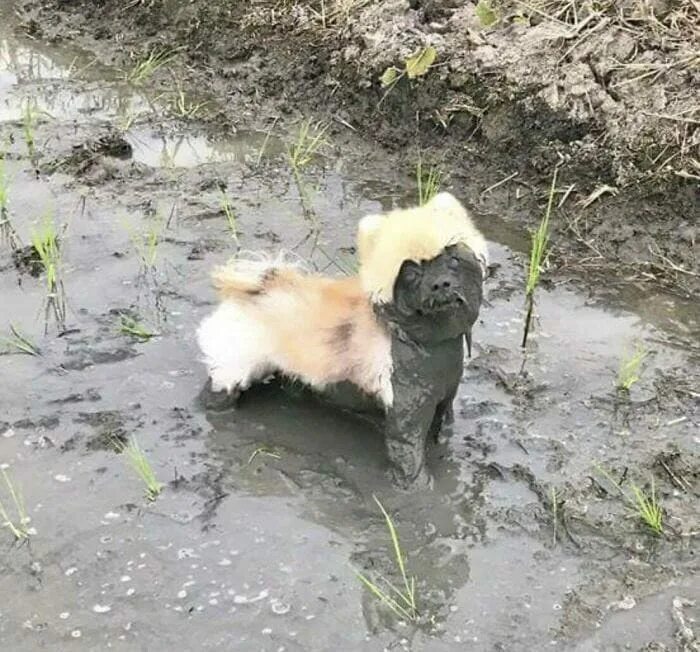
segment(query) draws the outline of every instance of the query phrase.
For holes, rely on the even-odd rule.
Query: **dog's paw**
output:
[[[206,410],[215,411],[224,411],[236,407],[241,393],[238,388],[231,391],[224,390],[218,391],[213,389],[211,377],[209,378],[200,393],[199,398],[200,403]]]

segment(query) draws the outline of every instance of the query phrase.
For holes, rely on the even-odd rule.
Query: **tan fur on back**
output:
[[[450,193],[440,193],[423,206],[393,211],[387,214],[366,216],[360,223],[358,233],[358,248],[360,259],[360,277],[363,289],[375,302],[390,302],[393,297],[393,286],[402,264],[406,260],[422,261],[434,258],[447,246],[459,243],[465,244],[486,264],[486,242],[474,225],[465,208]]]
[[[388,336],[376,319],[358,278],[335,279],[305,274],[291,267],[277,267],[255,280],[234,267],[217,271],[215,280],[224,299],[234,300],[241,310],[257,324],[272,348],[266,354],[285,375],[299,378],[319,388],[333,382],[350,381],[371,394],[377,395],[381,389],[377,385],[377,362],[388,357]]]

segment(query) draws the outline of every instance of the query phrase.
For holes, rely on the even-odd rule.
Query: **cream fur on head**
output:
[[[488,263],[488,253],[485,239],[477,229],[467,211],[454,196],[442,191],[423,206],[406,209],[395,210],[386,214],[368,215],[361,220],[358,227],[359,276],[364,290],[375,303],[391,302],[393,298],[393,287],[403,262],[409,260],[420,262],[434,258],[447,246],[462,243],[471,249],[485,270]]]

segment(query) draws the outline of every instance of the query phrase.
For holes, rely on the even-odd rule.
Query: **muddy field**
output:
[[[512,172],[482,153],[479,173],[454,163],[455,151],[441,161],[448,185],[474,201],[478,223],[489,239],[494,263],[450,438],[430,450],[431,491],[400,493],[387,481],[382,434],[372,423],[271,384],[250,393],[236,412],[204,412],[197,398],[206,378],[194,340],[195,325],[215,305],[207,272],[240,249],[292,249],[324,273],[345,274],[354,265],[354,227],[364,214],[416,202],[413,168],[421,140],[409,142],[400,128],[389,150],[376,144],[393,132],[384,122],[371,134],[360,116],[353,130],[335,120],[318,155],[296,176],[286,155],[302,124],[282,92],[263,99],[238,67],[196,67],[197,47],[176,63],[179,83],[164,69],[138,77],[125,49],[114,53],[115,18],[87,31],[97,14],[54,13],[52,21],[16,16],[0,8],[0,162],[8,200],[0,265],[0,449],[0,500],[14,523],[20,522],[10,488],[22,489],[29,537],[16,541],[9,527],[0,529],[0,641],[6,650],[464,650],[697,650],[700,612],[697,549],[700,483],[700,312],[689,272],[693,263],[692,180],[676,174],[627,195],[632,208],[648,204],[649,228],[679,270],[634,266],[635,240],[624,233],[598,256],[598,241],[579,231],[589,253],[579,250],[570,226],[602,228],[598,215],[624,205],[626,193],[606,193],[586,209],[555,211],[552,264],[537,298],[537,318],[526,357],[521,349],[524,273],[529,237],[522,222],[539,220],[544,197],[533,177],[552,173],[547,164],[522,183],[495,184]],[[372,496],[378,496],[394,518],[418,595],[418,622],[401,622],[361,585],[355,572],[399,582],[388,530]],[[47,275],[31,245],[31,234],[54,224],[60,252],[59,278],[65,291],[65,319],[46,306]],[[165,488],[153,502],[114,443],[136,437]],[[655,495],[663,510],[663,534],[651,533],[630,504],[634,485]],[[649,352],[629,394],[614,389],[621,359],[638,345]],[[137,3],[122,42],[135,42],[139,18],[160,3]],[[123,332],[123,325],[136,322],[154,336],[146,338]],[[144,50],[158,37],[141,25]],[[307,119],[324,121],[327,114],[304,112]],[[627,279],[610,270],[622,261]],[[355,125],[348,110],[335,117]],[[560,197],[572,180],[562,177]],[[37,355],[19,353],[30,343]]]

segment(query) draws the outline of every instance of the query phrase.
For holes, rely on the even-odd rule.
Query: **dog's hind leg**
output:
[[[261,326],[234,304],[224,303],[212,315],[203,321],[197,333],[198,340],[209,374],[209,393],[236,398],[254,382],[263,378],[274,369],[270,362],[270,345]]]

